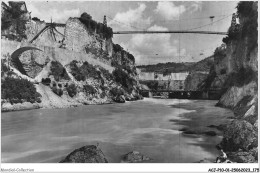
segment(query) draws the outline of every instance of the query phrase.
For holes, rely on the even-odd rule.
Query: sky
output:
[[[55,22],[60,22],[65,23],[69,17],[79,17],[84,11],[91,15],[93,19],[99,22],[103,22],[103,16],[106,15],[108,24],[115,31],[129,31],[144,30],[157,31],[180,30],[207,31],[215,31],[226,32],[231,24],[232,13],[236,12],[237,1],[148,1],[26,1],[28,11],[31,11],[32,17],[37,17],[48,22],[52,19]],[[212,55],[216,47],[221,46],[223,35],[182,34],[133,34],[131,35],[113,35],[113,42],[120,45],[135,56],[136,64],[152,64],[170,62],[196,62]],[[214,16],[213,20],[209,16]]]

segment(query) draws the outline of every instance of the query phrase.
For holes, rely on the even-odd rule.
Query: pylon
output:
[[[235,27],[237,23],[236,22],[237,15],[234,13],[232,15],[231,27],[234,28]]]
[[[107,25],[106,15],[104,15],[103,25],[104,24],[106,27]]]

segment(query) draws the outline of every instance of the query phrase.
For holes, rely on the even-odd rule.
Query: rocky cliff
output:
[[[257,74],[258,70],[257,63],[258,59],[257,26],[258,2],[239,2],[237,8],[237,15],[233,15],[233,19],[226,38],[223,39],[224,45],[216,49],[215,54],[215,76],[213,74],[211,86],[223,87],[223,94],[217,105],[220,106],[230,108],[234,111],[236,118],[228,127],[224,132],[224,137],[221,145],[233,161],[240,162],[256,162],[258,159],[256,153],[258,149],[257,141],[258,139],[258,127],[257,123],[258,115],[257,111],[258,107],[258,96],[257,81],[258,79]],[[235,23],[234,17],[239,17],[239,24]]]
[[[10,95],[2,94],[2,111],[22,109],[24,104],[24,110],[30,107],[43,107],[45,108],[56,107],[60,108],[85,104],[99,104],[115,102],[122,102],[136,100],[142,98],[139,94],[139,84],[137,81],[134,59],[133,55],[125,51],[121,46],[113,44],[112,39],[113,34],[112,29],[100,23],[95,22],[88,13],[84,13],[78,18],[69,18],[65,25],[48,24],[38,19],[28,17],[23,24],[24,29],[22,33],[15,31],[12,22],[8,23],[9,18],[14,18],[19,21],[21,17],[12,16],[12,6],[2,4],[2,8],[8,9],[2,16],[2,21],[7,21],[6,28],[2,29],[2,35],[5,34],[2,38],[2,47],[5,51],[1,52],[2,76],[2,93],[10,92],[10,90],[20,90],[15,87],[15,82],[25,85],[29,85],[36,89],[28,90],[22,87],[24,92],[27,93],[26,97],[19,94]],[[39,99],[32,99],[29,95],[36,92]],[[25,8],[19,15],[28,14]],[[34,36],[43,31],[38,37]],[[8,20],[3,16],[9,16]],[[18,79],[16,82],[12,78]],[[20,5],[18,9],[22,10]]]
[[[66,21],[65,34],[65,41],[64,41],[66,49],[71,50],[77,52],[93,53],[99,56],[103,56],[107,55],[109,57],[113,56],[112,55],[112,48],[113,48],[112,44],[112,39],[104,39],[98,34],[94,32],[90,33],[89,29],[81,22],[79,18],[69,18],[67,22]]]
[[[189,90],[194,91],[200,90],[200,88],[201,82],[202,84],[207,77],[208,75],[208,73],[197,72],[193,72],[189,74],[185,80],[185,87],[184,85],[185,90]]]

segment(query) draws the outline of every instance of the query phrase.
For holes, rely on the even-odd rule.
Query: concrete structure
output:
[[[154,91],[150,90],[141,90],[140,93],[143,97],[158,97],[158,96],[162,98],[166,95],[167,95],[167,98],[184,99],[197,99],[214,100],[219,100],[221,96],[221,90],[215,90],[197,91],[184,91],[178,90],[180,91],[164,90],[158,90]]]
[[[147,72],[143,72],[138,69],[137,71],[138,73],[139,80],[159,80],[157,81],[162,80],[179,80],[184,81],[188,75],[189,74],[188,72],[176,73],[172,73],[165,75],[161,74],[163,73]]]
[[[154,72],[143,72],[139,71],[139,73],[137,70],[138,74],[138,79],[141,80],[155,80],[154,74],[155,76]]]
[[[164,75],[160,73],[148,72],[141,72],[139,69],[138,72],[139,80],[144,81],[158,81],[158,89],[178,90],[184,90],[185,86],[184,88],[185,81],[187,77],[189,74],[188,72],[176,73],[171,73],[167,75]]]

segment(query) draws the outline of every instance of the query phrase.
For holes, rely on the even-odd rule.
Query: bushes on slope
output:
[[[49,74],[53,75],[55,80],[58,81],[63,80],[61,79],[66,80],[70,80],[70,79],[67,73],[65,68],[57,61],[53,61],[52,60],[50,69],[51,73]]]
[[[245,68],[241,67],[237,72],[233,72],[229,74],[227,79],[226,80],[224,84],[224,87],[235,86],[236,86],[240,87],[249,83],[252,81],[256,81],[256,83],[258,79],[257,74],[258,73],[249,68]]]
[[[36,90],[35,86],[29,81],[25,79],[14,78],[10,77],[6,77],[5,80],[2,80],[1,89],[2,95],[1,93],[1,98],[9,100],[11,104],[16,103],[21,103],[25,101],[33,103],[37,102],[41,102],[40,98],[41,96]]]
[[[137,84],[137,82],[133,79],[124,71],[120,68],[116,68],[113,72],[113,76],[114,76],[116,82],[120,83],[124,88],[126,91],[131,92],[132,92],[133,86]]]
[[[70,64],[71,74],[74,76],[77,81],[85,81],[87,77],[88,78],[90,78],[91,77],[95,79],[99,79],[101,78],[100,76],[100,72],[92,65],[87,62],[84,62],[82,66],[78,67],[77,65],[77,61],[75,60],[73,60]]]
[[[116,53],[120,52],[121,53],[120,57],[121,57],[122,64],[126,64],[129,63],[130,60],[133,64],[135,63],[135,59],[133,55],[130,53],[124,50],[121,46],[117,44],[113,44],[113,51]],[[110,62],[112,63],[112,66],[116,67],[118,66],[118,62],[114,60],[115,61]]]
[[[9,5],[6,9],[2,9],[3,11],[1,19],[2,25],[1,24],[1,29],[4,30],[10,29],[10,26],[15,26],[14,29],[17,34],[18,35],[9,34],[5,36],[8,37],[8,38],[18,40],[16,41],[21,41],[22,39],[26,39],[27,37],[25,33],[26,27],[26,22],[28,21],[23,20],[19,20],[19,18],[26,12],[21,9],[21,2],[9,1]],[[3,5],[4,1],[3,3],[2,1],[2,7]]]
[[[119,52],[123,50],[123,48],[118,44],[113,44],[113,48],[114,52]]]
[[[134,64],[135,63],[135,59],[133,55],[131,53],[127,52],[127,56],[129,60],[130,58],[130,62],[131,60]]]
[[[92,16],[91,16],[85,12],[84,12],[79,19],[91,32],[96,32],[98,34],[102,35],[104,38],[109,39],[113,37],[113,32],[112,28],[108,27],[101,23],[98,23],[92,19]]]
[[[105,78],[110,81],[111,80],[113,80],[113,75],[107,70],[101,67],[99,67],[100,72],[101,72],[104,77]]]
[[[88,94],[92,94],[92,95],[96,93],[96,91],[94,87],[90,85],[84,85],[83,88],[84,92],[88,95]]]
[[[100,79],[100,72],[92,65],[85,61],[81,67],[79,69],[80,71],[83,75],[88,77],[89,78],[91,77],[95,79]]]
[[[77,81],[84,81],[85,79],[85,77],[81,72],[78,66],[77,67],[77,62],[78,61],[74,60],[68,65],[70,65],[71,73]]]
[[[257,30],[258,24],[257,22],[258,16],[257,6],[255,10],[254,3],[256,2],[250,1],[242,1],[238,3],[237,8],[237,13],[239,16],[240,17],[245,18],[245,20],[243,24],[242,31],[242,36],[248,35],[252,37],[256,37],[256,39],[258,34]]]
[[[68,93],[68,94],[70,97],[74,97],[77,93],[77,88],[75,84],[71,84],[67,86],[66,89]]]
[[[113,96],[117,96],[124,95],[124,91],[121,89],[116,88],[112,88],[110,91],[110,92]]]
[[[7,65],[6,65],[4,60],[1,60],[1,78],[4,78],[5,76],[9,76],[9,77],[13,75],[17,76],[16,75]]]
[[[249,52],[253,49],[258,45],[258,39],[257,41],[258,35],[258,16],[257,5],[254,4],[257,2],[249,1],[242,1],[238,3],[237,8],[237,14],[240,19],[242,19],[243,23],[239,24],[236,25],[235,28],[231,28],[231,26],[228,31],[228,36],[222,39],[224,40],[221,40],[225,43],[229,43],[232,40],[236,40],[240,38],[244,38],[247,37],[248,39],[248,44]]]
[[[63,94],[63,90],[59,88],[58,88],[55,86],[51,88],[53,92],[59,96],[62,96]]]

